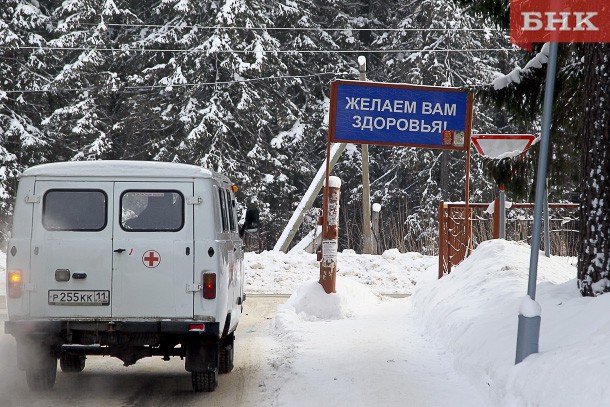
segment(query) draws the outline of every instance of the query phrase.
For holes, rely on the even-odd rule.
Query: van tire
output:
[[[85,367],[86,362],[86,358],[85,356],[67,353],[62,353],[59,358],[61,370],[65,373],[78,373],[83,371]]]
[[[214,369],[216,370],[204,372],[191,372],[192,380],[192,387],[195,392],[211,392],[215,390],[218,385],[218,370]]]
[[[49,390],[53,388],[55,383],[57,371],[57,363],[56,359],[53,363],[48,366],[37,369],[26,370],[26,377],[29,388],[33,391],[40,391]]]
[[[224,374],[228,373],[232,371],[234,367],[234,334],[231,334],[230,336],[224,339],[221,343],[219,354],[219,373]]]

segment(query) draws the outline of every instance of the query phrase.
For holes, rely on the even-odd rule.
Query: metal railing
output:
[[[466,217],[466,203],[439,202],[439,204],[439,278],[450,273],[452,268],[465,259],[480,242],[499,237],[499,206],[496,202],[493,216],[484,212],[490,205],[486,203],[469,203],[469,213]],[[550,237],[549,241],[551,253],[564,256],[576,256],[579,244],[578,235],[578,217],[576,213],[579,204],[555,203],[549,203],[549,223]],[[514,203],[507,209],[506,228],[506,240],[519,241],[531,244],[534,203]]]

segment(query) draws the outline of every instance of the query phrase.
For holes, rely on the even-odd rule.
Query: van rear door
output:
[[[109,182],[78,183],[66,181],[35,181],[35,195],[41,199],[34,204],[32,236],[31,269],[29,289],[33,291],[30,297],[30,311],[32,317],[111,317],[110,297],[112,269],[112,223],[109,218],[113,212],[113,184]]]
[[[187,199],[193,196],[193,182],[116,182],[114,189],[114,205],[117,209],[114,224],[113,256],[114,260],[112,287],[112,318],[128,317],[151,318],[193,318],[193,293],[189,289],[193,282],[194,247],[193,230],[193,205],[187,204]]]

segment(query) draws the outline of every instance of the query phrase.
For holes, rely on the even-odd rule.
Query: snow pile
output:
[[[370,289],[348,278],[338,278],[336,286],[337,293],[327,294],[317,280],[311,280],[304,283],[293,293],[287,302],[279,307],[276,321],[281,321],[285,319],[295,320],[294,316],[302,320],[332,320],[348,318],[368,309],[378,303],[379,299]]]
[[[412,293],[416,283],[424,278],[425,271],[430,268],[438,268],[438,256],[427,256],[417,253],[401,253],[396,249],[386,250],[381,256],[356,254],[353,250],[346,250],[338,254],[338,275],[348,277],[368,287],[375,293],[394,294],[392,293],[408,294]],[[250,252],[245,254],[245,293],[275,293],[290,294],[296,290],[299,285],[306,281],[319,278],[319,264],[316,259],[316,255],[302,251],[291,252],[287,254],[277,251],[265,251],[259,254]]]
[[[539,256],[537,299],[541,309],[540,353],[528,357],[520,365],[514,366],[519,309],[537,314],[539,310],[530,303],[523,306],[523,297],[526,293],[529,268],[530,246],[500,240],[483,242],[475,251],[447,277],[420,286],[412,298],[414,309],[426,324],[430,334],[442,338],[455,356],[455,366],[475,383],[485,382],[495,396],[499,406],[596,406],[609,405],[610,389],[604,385],[595,386],[601,377],[607,377],[610,358],[607,346],[610,341],[610,294],[594,298],[582,298],[578,290],[575,279],[576,271],[564,258]]]

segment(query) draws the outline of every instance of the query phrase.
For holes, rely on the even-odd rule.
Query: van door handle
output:
[[[72,278],[77,279],[84,279],[88,276],[87,275],[86,273],[73,273],[72,276]]]
[[[119,249],[115,249],[114,252],[118,253],[122,253],[122,252],[126,251],[126,249],[120,248]]]

